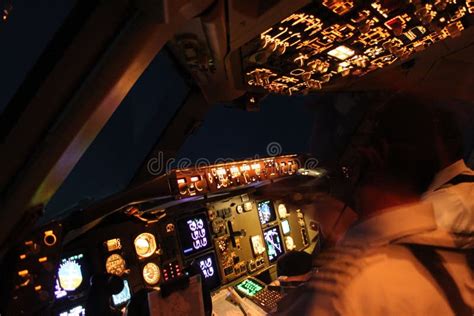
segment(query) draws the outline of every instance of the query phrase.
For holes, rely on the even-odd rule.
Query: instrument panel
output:
[[[123,282],[123,290],[111,297],[109,304],[112,309],[121,310],[127,306],[134,294],[144,289],[155,289],[162,288],[187,276],[190,266],[201,272],[203,281],[211,291],[216,291],[222,287],[252,275],[257,275],[271,268],[284,253],[293,250],[302,250],[310,244],[305,218],[302,210],[288,208],[282,201],[262,199],[249,190],[219,199],[203,201],[189,205],[180,204],[160,211],[160,220],[145,223],[124,212],[116,213],[99,225],[88,231],[65,246],[57,260],[56,267],[47,273],[51,286],[43,285],[43,291],[49,291],[48,307],[40,312],[45,314],[62,315],[86,315],[88,298],[92,290],[90,281],[91,277],[108,273],[119,277]],[[39,285],[35,279],[29,284],[17,287],[15,291],[18,303],[22,301],[22,293]],[[23,303],[12,308],[25,308]]]

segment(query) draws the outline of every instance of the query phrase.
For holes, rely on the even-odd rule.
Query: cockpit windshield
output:
[[[187,95],[189,88],[185,80],[179,73],[166,51],[162,51],[155,58],[137,82],[75,167],[57,192],[46,206],[45,218],[52,218],[71,208],[84,206],[125,189],[166,126]]]

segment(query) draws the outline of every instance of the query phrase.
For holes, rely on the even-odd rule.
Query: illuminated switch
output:
[[[57,241],[57,237],[56,236],[52,230],[49,230],[44,232],[43,241],[46,246],[51,247],[55,245]]]
[[[323,5],[331,10],[335,13],[341,16],[345,14],[351,10],[354,6],[354,1],[348,0],[323,0]]]
[[[121,249],[122,248],[121,243],[119,238],[114,238],[116,239],[111,239],[106,241],[105,244],[108,251],[110,252]]]
[[[32,241],[27,241],[26,240],[25,245],[30,253],[35,254],[39,252],[40,250],[40,246],[36,243]]]
[[[31,276],[28,270],[25,269],[18,272],[18,276],[22,279],[20,279],[20,283],[19,285],[20,287],[24,287],[29,285],[31,281]]]
[[[474,14],[474,1],[470,0],[466,0],[466,6],[468,10],[468,11],[470,14]]]
[[[400,36],[402,34],[404,26],[404,22],[400,17],[396,17],[386,22],[385,23],[386,26],[393,31],[396,36]]]
[[[247,194],[243,194],[242,196],[241,194],[241,198],[242,202],[248,202],[250,200],[248,195]]]
[[[252,202],[249,201],[249,202],[244,203],[244,211],[247,212],[251,211],[252,209]]]
[[[166,232],[169,233],[174,232],[175,228],[174,224],[170,223],[166,225]]]
[[[336,48],[329,51],[328,54],[330,56],[335,57],[341,60],[344,60],[354,55],[355,53],[355,51],[343,45],[341,45]]]
[[[248,264],[248,269],[251,273],[252,272],[256,269],[256,265],[254,261],[252,260],[250,260]]]

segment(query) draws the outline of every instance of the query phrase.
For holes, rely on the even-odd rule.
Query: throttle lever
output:
[[[231,242],[233,247],[236,247],[236,242],[235,237],[242,237],[246,236],[246,231],[243,229],[242,229],[238,231],[234,231],[233,226],[231,221],[228,221],[228,224],[229,234],[231,238]]]

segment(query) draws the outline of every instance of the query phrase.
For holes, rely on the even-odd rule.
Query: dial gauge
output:
[[[126,267],[126,265],[125,261],[121,255],[117,254],[111,254],[106,260],[106,269],[107,273],[112,274],[119,276],[123,275],[125,271]]]
[[[143,277],[146,283],[150,285],[154,285],[158,283],[160,279],[161,273],[160,274],[160,269],[155,263],[151,262],[148,262],[143,268],[143,272],[142,270]]]
[[[135,250],[138,256],[144,258],[152,256],[155,252],[157,247],[155,238],[152,234],[148,233],[142,233],[135,238],[134,242]]]

